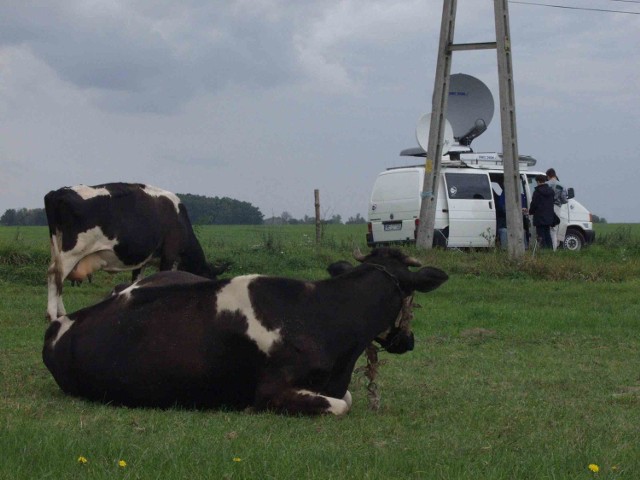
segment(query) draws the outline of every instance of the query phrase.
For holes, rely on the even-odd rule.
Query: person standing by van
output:
[[[547,184],[550,186],[554,193],[554,211],[558,218],[560,217],[561,205],[568,203],[567,193],[563,186],[559,182],[559,181],[554,168],[549,168],[546,172],[548,179]],[[550,233],[554,252],[558,246],[558,241],[557,237],[558,233],[559,225],[551,227]]]
[[[546,175],[537,175],[535,179],[537,184],[534,190],[531,203],[529,207],[529,214],[533,216],[533,223],[536,228],[536,235],[541,248],[553,248],[550,231],[550,229],[554,222],[554,192],[548,184]]]
[[[501,249],[507,249],[507,229],[506,218],[505,197],[504,186],[497,183],[497,185],[501,190],[499,195],[494,188],[493,193],[496,209],[496,229],[498,242]]]

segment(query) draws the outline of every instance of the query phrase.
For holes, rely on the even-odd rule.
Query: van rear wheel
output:
[[[584,246],[585,242],[584,237],[581,232],[575,229],[568,229],[565,235],[563,243],[563,248],[572,251],[579,251]]]

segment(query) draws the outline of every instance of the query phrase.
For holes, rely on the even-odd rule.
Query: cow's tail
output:
[[[191,223],[188,212],[184,204],[180,202],[179,209],[180,222],[182,223],[185,237],[185,245],[180,259],[181,269],[197,275],[206,275],[210,267],[207,264],[204,252],[196,236]]]
[[[55,230],[58,223],[56,216],[56,207],[58,196],[56,191],[51,191],[44,196],[45,211],[46,215],[49,229],[49,234],[51,238],[55,234]]]
[[[62,241],[59,228],[60,222],[58,215],[62,201],[60,191],[52,191],[44,196],[45,211],[49,228],[50,244],[51,262],[47,273],[48,293],[48,313],[52,320],[57,317],[53,314],[54,304],[62,293],[62,285],[63,281],[62,274]]]
[[[62,200],[60,195],[60,191],[51,191],[44,197],[45,211],[47,219],[49,231],[51,252],[51,258],[52,264],[50,268],[55,268],[56,271],[60,271],[61,265],[58,264],[60,260],[60,255],[62,248],[62,240],[59,236],[59,230],[60,220],[58,217],[58,212],[60,212],[60,204]]]

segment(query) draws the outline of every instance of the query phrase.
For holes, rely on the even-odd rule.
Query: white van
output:
[[[504,175],[501,155],[496,153],[461,153],[458,160],[443,159],[436,208],[434,245],[451,248],[480,247],[495,247],[497,234],[496,201],[502,190]],[[418,224],[425,169],[424,165],[390,168],[380,173],[375,181],[369,205],[367,242],[369,246],[397,243],[415,242]],[[574,198],[574,191],[570,188],[568,192],[569,202],[561,207],[558,240],[563,247],[570,250],[579,250],[585,245],[592,243],[595,239],[590,212]],[[523,206],[528,208],[535,185],[535,176],[544,172],[528,170],[537,162],[532,157],[520,156],[521,190],[523,194]],[[402,151],[401,155],[420,157],[426,156],[422,148],[414,148]],[[530,234],[535,237],[535,228],[530,226]],[[532,223],[525,221],[525,228]]]

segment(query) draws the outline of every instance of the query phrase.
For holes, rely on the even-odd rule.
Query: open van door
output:
[[[462,172],[447,172],[443,174],[447,203],[445,208],[448,212],[449,220],[449,230],[448,247],[490,247],[495,245],[496,229],[496,218],[495,207],[488,173],[484,171],[468,170]]]

